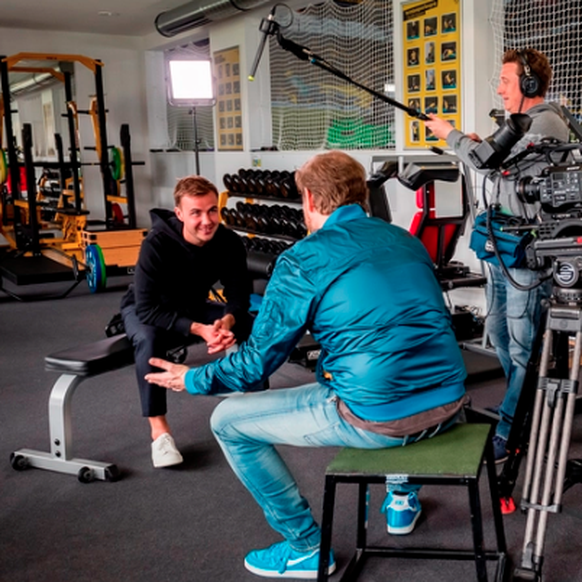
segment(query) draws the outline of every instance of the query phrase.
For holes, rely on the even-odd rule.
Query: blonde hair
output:
[[[331,151],[317,155],[304,164],[295,174],[295,180],[300,193],[306,188],[312,193],[315,207],[320,214],[328,215],[341,206],[352,204],[358,204],[367,210],[367,202],[369,193],[366,181],[366,173],[364,167],[352,157],[340,151]]]

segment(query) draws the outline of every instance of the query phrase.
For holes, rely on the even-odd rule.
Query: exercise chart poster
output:
[[[214,52],[214,60],[215,74],[217,78],[217,93],[218,147],[218,151],[232,151],[243,150],[240,70],[239,47]]]
[[[420,2],[409,3],[402,6],[403,40],[403,75],[404,101],[406,105],[424,113],[433,113],[450,121],[455,127],[459,127],[461,118],[460,77],[461,66],[460,59],[460,0],[424,0]],[[422,148],[434,145],[445,145],[444,141],[437,139],[425,126],[421,121],[405,114],[405,146]]]

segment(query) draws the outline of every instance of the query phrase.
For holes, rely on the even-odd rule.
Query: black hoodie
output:
[[[227,301],[226,312],[232,313],[238,322],[248,310],[251,285],[246,264],[246,250],[237,234],[220,224],[212,239],[202,246],[190,244],[183,238],[183,224],[172,211],[164,209],[154,209],[149,212],[152,220],[152,229],[142,243],[133,283],[122,300],[121,308],[135,303],[138,317],[142,323],[189,336],[191,323],[201,321],[210,288],[218,282],[222,284]]]

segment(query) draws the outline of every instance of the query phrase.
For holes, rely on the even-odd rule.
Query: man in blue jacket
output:
[[[365,215],[368,194],[364,167],[345,153],[334,151],[317,155],[296,172],[297,187],[302,194],[304,219],[311,234],[279,257],[252,332],[239,351],[195,370],[156,359],[151,362],[167,372],[146,375],[146,379],[170,389],[198,394],[248,390],[282,365],[307,329],[321,345],[315,383],[295,388],[274,390],[223,401],[215,408],[211,421],[213,431],[231,467],[262,508],[270,525],[285,538],[267,549],[251,551],[244,560],[247,570],[266,577],[316,578],[321,531],[275,445],[377,448],[400,446],[440,433],[455,422],[464,399],[466,372],[430,258],[420,242],[403,229]],[[421,512],[416,486],[405,485],[390,489],[385,503],[389,534],[410,534]],[[330,556],[330,572],[335,569],[335,560]]]

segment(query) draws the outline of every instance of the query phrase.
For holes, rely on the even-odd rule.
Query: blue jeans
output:
[[[542,300],[550,295],[551,283],[547,282],[529,291],[519,290],[512,286],[498,266],[489,264],[489,277],[486,290],[488,311],[487,318],[487,331],[492,344],[495,348],[507,380],[507,390],[500,408],[500,419],[495,433],[507,440],[524,380],[527,366],[542,314]],[[519,284],[528,285],[537,281],[538,274],[525,268],[512,268],[508,271]]]
[[[234,472],[260,505],[270,526],[283,536],[296,551],[308,551],[318,547],[320,542],[320,528],[314,520],[307,501],[301,495],[294,479],[274,445],[290,445],[300,447],[332,447],[343,446],[368,449],[402,446],[441,432],[454,423],[454,418],[430,434],[423,434],[415,439],[390,437],[355,428],[340,417],[337,411],[335,394],[327,387],[316,383],[294,388],[280,389],[259,393],[247,394],[221,402],[210,417],[212,430]],[[421,487],[400,484],[392,489],[402,492],[416,491]]]

